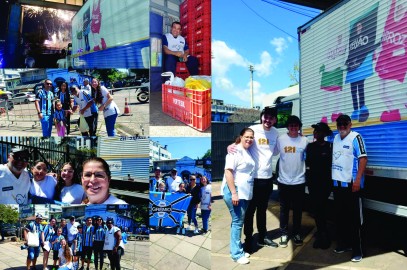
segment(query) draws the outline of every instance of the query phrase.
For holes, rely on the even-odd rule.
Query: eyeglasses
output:
[[[17,156],[13,155],[13,159],[16,161],[19,161],[28,162],[29,158],[25,156]]]
[[[52,83],[44,83],[47,85],[52,85]]]
[[[82,175],[85,180],[90,180],[93,174],[94,176],[94,178],[99,180],[103,180],[107,178],[107,174],[104,172],[97,172],[93,173],[89,172],[83,172],[83,174]]]
[[[337,122],[337,126],[339,127],[340,126],[344,126],[344,127],[348,126],[349,123],[347,122]]]

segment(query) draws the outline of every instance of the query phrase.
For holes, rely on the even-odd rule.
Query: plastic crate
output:
[[[182,78],[184,81],[187,77],[191,76],[190,75],[185,62],[177,62],[176,69],[176,76]]]
[[[180,87],[162,84],[162,111],[173,118],[180,121],[193,128],[200,131],[204,131],[210,127],[211,123],[211,89],[209,89],[202,91],[193,90],[182,87]]]
[[[204,14],[198,18],[195,19],[195,29],[197,29],[206,28],[211,29],[211,15],[210,13],[208,14]]]
[[[198,29],[195,29],[194,33],[195,37],[195,41],[198,42],[205,40],[211,40],[211,29],[209,28],[202,28]]]
[[[206,14],[210,14],[211,12],[211,1],[204,1],[200,3],[196,3],[195,8],[195,19],[197,19],[202,16]]]

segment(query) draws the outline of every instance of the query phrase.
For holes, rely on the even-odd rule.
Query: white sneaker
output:
[[[243,256],[237,260],[235,261],[239,264],[246,264],[250,263],[249,259],[247,258],[245,257],[247,256]]]
[[[198,228],[195,228],[194,233],[195,234],[199,234],[199,232]]]
[[[192,229],[191,225],[187,225],[189,226],[185,229],[188,231],[192,230]]]
[[[251,255],[249,253],[245,253],[245,257],[248,258],[250,258]]]
[[[186,232],[185,228],[182,228],[182,234],[185,235],[186,233]]]
[[[180,227],[178,227],[176,233],[176,234],[180,234],[181,230]]]

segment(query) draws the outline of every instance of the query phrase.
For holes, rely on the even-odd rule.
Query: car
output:
[[[16,236],[16,226],[12,224],[4,223],[6,224],[2,224],[1,227],[3,231],[5,236]]]
[[[34,93],[30,92],[20,92],[22,93],[18,93],[12,96],[11,100],[14,104],[18,104],[23,103],[28,104],[29,102],[33,102],[35,101],[35,97]]]
[[[9,111],[13,109],[14,107],[13,102],[10,102],[10,100],[2,99],[0,99],[0,114],[3,109],[4,111],[6,107],[6,105]]]

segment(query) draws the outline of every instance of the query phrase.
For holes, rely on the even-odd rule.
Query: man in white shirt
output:
[[[196,57],[189,55],[189,48],[185,38],[181,36],[181,26],[180,22],[173,22],[171,26],[171,32],[164,35],[162,40],[164,56],[164,71],[171,71],[175,77],[176,71],[176,66],[177,62],[186,62],[186,65],[191,76],[192,75],[199,75],[198,63],[198,59]]]
[[[72,244],[76,234],[78,233],[77,227],[79,224],[79,223],[75,221],[75,216],[71,216],[70,218],[70,222],[65,226],[67,226],[68,238],[68,244],[70,248]]]
[[[184,182],[183,181],[181,177],[177,175],[177,169],[175,168],[174,167],[171,171],[171,176],[167,178],[167,182],[168,192],[174,193],[178,191],[179,189],[179,185]]]
[[[28,150],[22,148],[14,147],[8,157],[8,163],[0,166],[0,187],[1,189],[0,204],[28,204],[28,192],[30,188],[30,178],[26,168],[27,167],[30,155]]]

